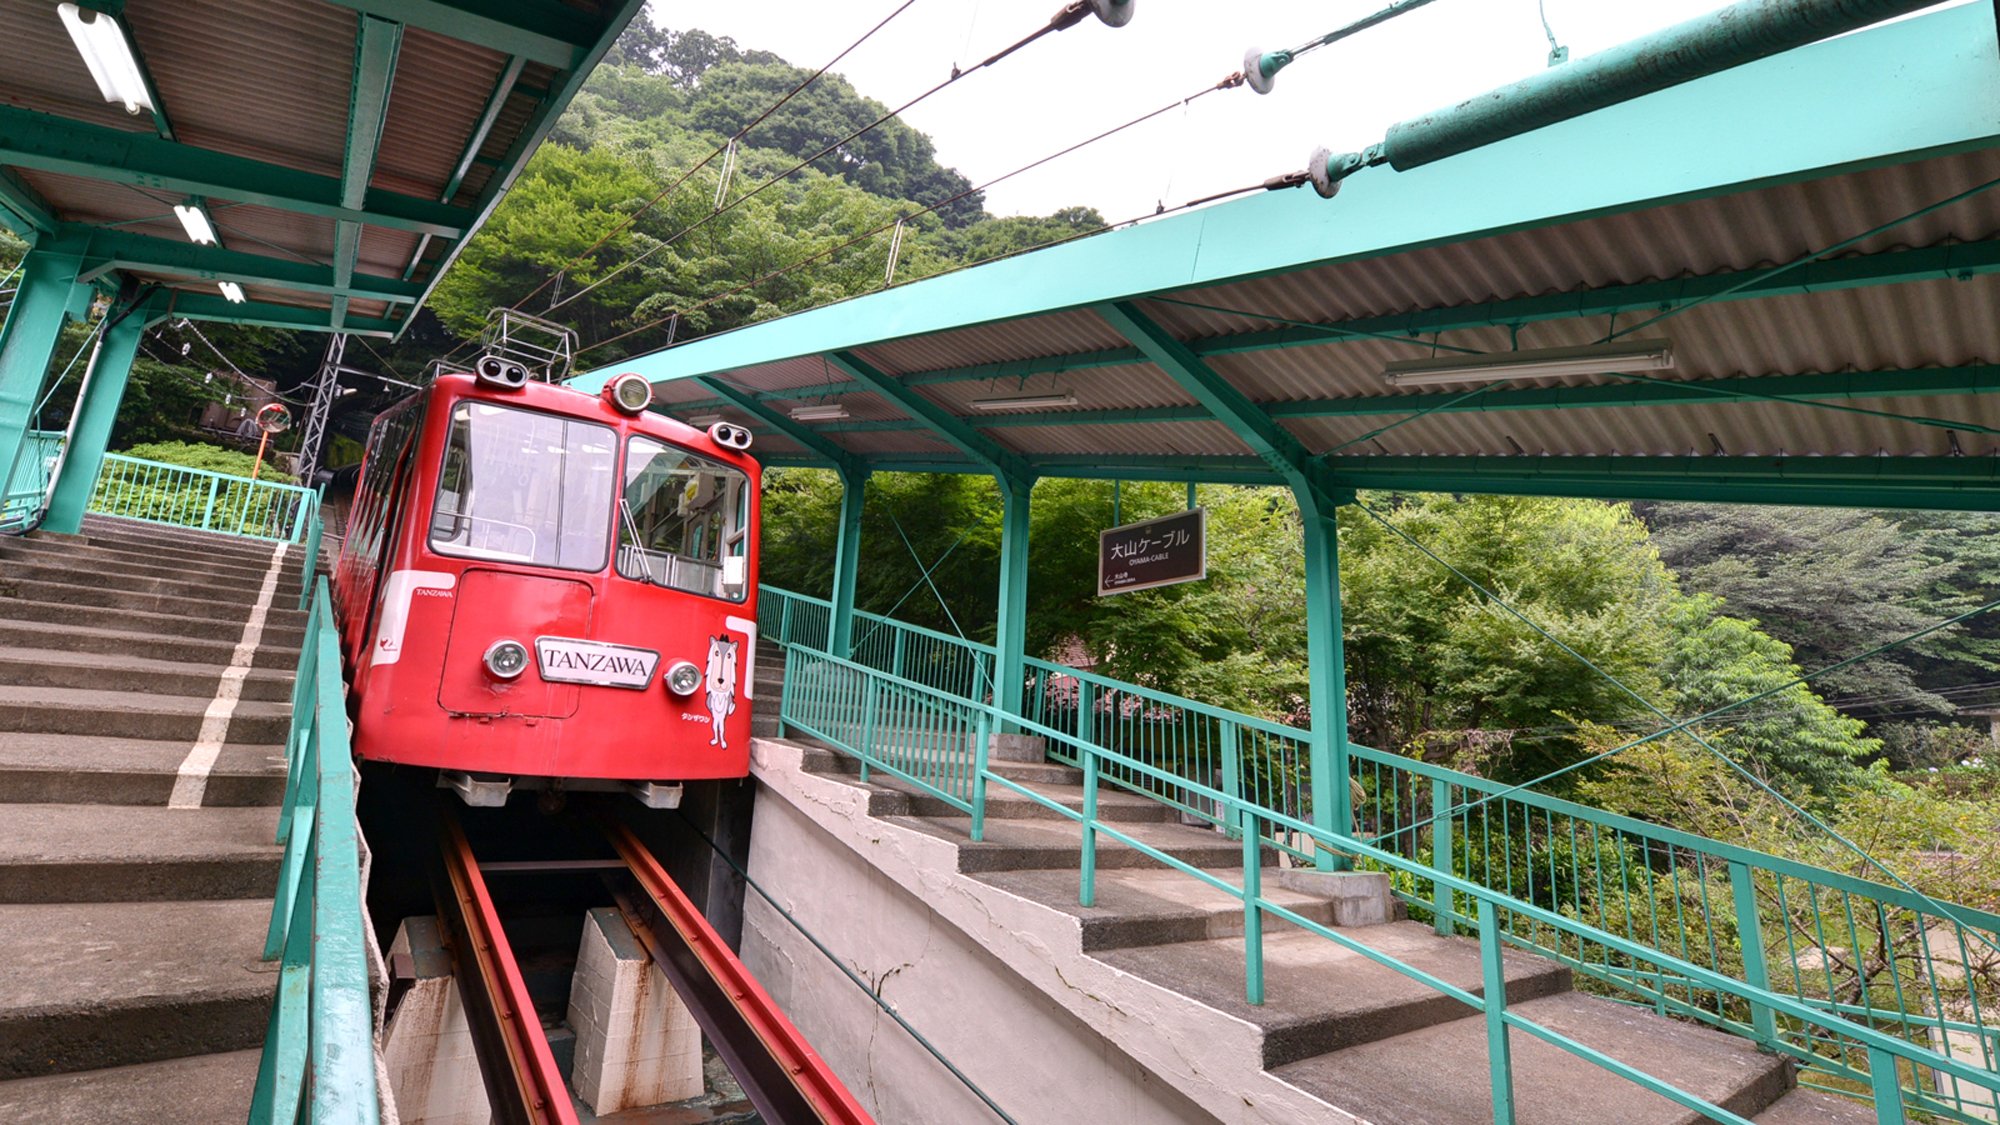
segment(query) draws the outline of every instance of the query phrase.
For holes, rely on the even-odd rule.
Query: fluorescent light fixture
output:
[[[218,281],[218,287],[223,296],[233,303],[243,303],[246,299],[241,287],[237,283],[230,281]]]
[[[686,421],[688,425],[698,428],[705,429],[724,419],[722,415],[713,413],[690,416]]]
[[[1478,355],[1458,355],[1393,363],[1384,368],[1383,379],[1392,386],[1404,387],[1489,382],[1513,379],[1569,376],[1671,369],[1675,365],[1670,341],[1656,338],[1576,347],[1516,351]]]
[[[58,4],[58,11],[64,25],[106,101],[123,104],[129,114],[155,109],[145,78],[121,25],[115,17],[93,10],[88,21],[84,19],[84,10],[74,3]]]
[[[204,245],[216,245],[218,240],[213,227],[201,204],[191,201],[186,204],[173,206],[174,212],[192,242]]]
[[[1002,398],[973,400],[970,404],[974,409],[982,411],[995,411],[1073,406],[1077,404],[1076,396],[1066,393],[1049,394]]]
[[[851,416],[843,405],[835,403],[794,407],[790,411],[790,417],[799,421],[827,421],[847,418]]]

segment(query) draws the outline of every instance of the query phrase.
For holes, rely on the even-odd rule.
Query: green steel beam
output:
[[[1061,355],[1052,357],[984,364],[929,372],[910,373],[900,377],[906,386],[918,386],[940,383],[989,380],[1024,379],[1036,375],[1147,362],[1145,354],[1139,348],[1127,347]]]
[[[840,470],[842,488],[831,593],[827,648],[832,654],[845,658],[852,656],[852,624],[858,574],[858,564],[866,486],[871,471],[865,467]]]
[[[1005,481],[1032,482],[1036,476],[1024,457],[1007,450],[943,409],[851,353],[834,351],[825,358],[863,386],[914,418],[921,420],[933,434],[986,466]]]
[[[172,194],[198,195],[262,205],[288,211],[454,238],[475,226],[478,218],[471,210],[381,190],[368,190],[360,207],[343,206],[341,180],[175,142],[7,106],[0,106],[0,163],[91,178]]]
[[[92,280],[114,268],[245,284],[411,305],[422,294],[422,285],[364,274],[354,274],[345,285],[339,284],[332,268],[311,263],[177,241],[108,228],[66,224],[59,231],[87,247],[84,280]]]
[[[256,302],[233,303],[220,296],[174,290],[168,301],[168,309],[162,316],[256,326],[315,331],[334,331],[329,310]],[[339,330],[350,334],[392,339],[403,326],[405,321],[350,317]]]
[[[603,23],[577,8],[549,0],[466,0],[454,3],[447,0],[329,0],[336,5],[385,20],[409,25],[566,71],[583,67],[602,31]]]
[[[692,380],[718,396],[721,401],[751,414],[819,456],[827,463],[842,468],[844,472],[861,472],[865,478],[866,470],[859,459],[783,413],[764,405],[745,393],[717,379],[702,377]]]
[[[404,25],[363,13],[358,18],[348,124],[344,149],[340,204],[348,210],[361,210],[369,189],[384,128]],[[336,222],[332,281],[337,290],[331,302],[330,323],[338,331],[346,320],[349,298],[339,291],[349,287],[359,255],[362,226],[359,222],[344,219]]]
[[[513,55],[503,69],[475,127],[440,196],[440,202],[448,203],[455,195],[478,155],[511,94],[527,60],[523,55]]]
[[[1786,376],[1742,377],[1691,381],[1679,384],[1631,383],[1493,391],[1449,405],[1438,405],[1464,392],[1383,395],[1335,400],[1286,401],[1257,404],[1272,418],[1323,418],[1412,414],[1428,410],[1442,414],[1585,409],[1762,401],[1738,396],[1755,395],[1809,402],[2000,393],[2000,365],[1965,366]],[[1214,420],[1210,410],[1200,406],[1155,407],[959,416],[962,421],[981,429],[1199,421]],[[890,432],[927,428],[908,419],[835,422],[815,428],[821,433]],[[675,404],[675,409],[700,409],[705,403]]]
[[[59,225],[48,202],[10,170],[0,167],[0,220],[17,234],[25,237],[36,231],[53,232]]]
[[[163,310],[165,294],[155,291],[147,297],[144,305],[117,319],[102,332],[85,368],[73,412],[70,443],[62,459],[60,473],[52,489],[42,528],[51,532],[74,534],[80,532],[83,515],[88,508],[115,420],[147,322]]]
[[[1318,489],[1311,453],[1287,430],[1247,396],[1211,368],[1189,348],[1129,302],[1116,302],[1097,307],[1096,312],[1200,404],[1208,415],[1227,426],[1240,441],[1301,493],[1301,504],[1308,500],[1304,494]]]
[[[547,135],[593,69],[633,18],[643,11],[646,0],[603,0],[593,25],[596,39],[574,59],[567,72],[559,74],[497,165],[498,170],[480,190],[468,231],[478,229],[489,217],[525,167],[527,160]],[[401,12],[407,17],[402,22],[425,26],[411,10],[412,0],[365,0],[370,10],[391,19]],[[438,261],[427,284],[425,300],[449,270],[470,239],[460,237]],[[509,12],[524,5],[517,0],[488,8]],[[534,56],[527,50],[495,45],[507,54]],[[413,5],[427,10],[440,6],[421,1]],[[593,393],[600,388],[601,382],[587,388]],[[405,326],[414,322],[415,316],[405,319]],[[453,7],[462,16],[466,9]]]

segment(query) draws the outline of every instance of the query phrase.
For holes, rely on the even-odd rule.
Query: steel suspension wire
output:
[[[1430,3],[1432,0],[1401,0],[1385,8],[1306,42],[1285,52],[1293,60],[1327,45],[1334,43]]]
[[[1670,725],[1620,746],[1521,783],[1433,815],[1411,827],[1420,827],[1444,816],[1455,815],[1607,759],[1624,751],[1680,732],[1686,735],[1806,824],[1816,828],[1898,886],[1939,909],[1940,913],[1950,918],[1952,907],[1921,891],[1847,837],[1783,795],[1755,773],[1728,756],[1692,728],[1700,723],[1804,684],[1812,680],[1999,608],[1999,599],[1782,684],[1686,720],[1677,721],[1609,673],[1422,544],[1369,505],[1358,503],[1356,507],[1557,647]],[[2000,952],[2000,944],[1979,935],[1988,946]]]
[[[880,225],[833,246],[779,268],[721,293],[713,295],[683,309],[676,310],[668,316],[659,318],[646,324],[586,346],[578,351],[579,355],[658,327],[675,318],[701,309],[763,283],[874,237],[920,216],[937,211],[953,203],[1036,168],[1161,115],[1214,91],[1231,88],[1242,83],[1241,72],[1231,74],[1215,84],[1185,98],[1176,100],[1062,149],[969,188],[948,198],[900,216],[896,220]],[[763,183],[757,190],[761,190],[790,172],[788,172]],[[697,222],[691,230],[722,212],[717,212]],[[877,123],[902,111],[900,109],[880,119]],[[932,93],[950,83],[934,87]],[[1092,231],[1069,237],[1078,237],[1097,231]],[[1202,201],[1195,201],[1181,206],[1186,207]],[[747,194],[736,202],[749,199]]]
[[[679,187],[696,172],[726,152],[734,149],[745,135],[825,74],[829,69],[855,50],[911,6],[916,0],[904,0],[901,4],[831,59],[809,75],[731,136],[725,144],[716,148],[639,208],[617,224],[588,249],[571,259],[542,283],[511,306],[515,310],[552,283],[565,272],[593,254]]]
[[[999,1105],[907,1021],[851,968],[749,875],[743,867],[687,816],[685,812],[677,809],[676,813],[750,888],[872,1000],[878,1008],[907,1032],[910,1036],[1007,1125],[1019,1125]]]
[[[727,203],[718,206],[705,216],[679,231],[636,258],[616,268],[608,275],[562,301],[550,306],[551,310],[576,299],[662,249],[674,244],[683,237],[697,230],[807,167],[816,161],[838,150],[843,146],[878,127],[918,104],[956,83],[963,78],[979,70],[992,66],[1024,47],[1053,32],[1067,29],[1081,21],[1093,10],[1087,0],[1072,0],[1041,28],[970,67],[962,69],[954,67],[949,77],[917,95],[899,106],[826,146],[811,156],[799,161],[783,171],[766,179],[746,193]],[[923,214],[963,198],[981,189],[975,187],[916,213]],[[671,318],[664,318],[647,327],[653,327]],[[712,153],[708,159],[712,160],[716,154]],[[601,341],[599,346],[610,341]],[[604,240],[600,240],[598,246],[602,245]],[[869,234],[879,233],[879,229]],[[749,131],[747,126],[743,132]]]

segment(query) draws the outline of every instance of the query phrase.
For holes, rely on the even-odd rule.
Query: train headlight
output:
[[[500,356],[490,354],[480,358],[475,365],[475,376],[480,384],[506,390],[514,390],[522,388],[528,380],[528,373],[525,367]]]
[[[747,429],[724,422],[718,422],[709,427],[708,433],[714,441],[723,446],[739,450],[747,450],[752,442],[752,435]]]
[[[651,402],[653,394],[650,383],[642,376],[631,372],[617,377],[605,386],[603,394],[619,411],[633,415],[641,414]]]
[[[684,697],[690,696],[698,690],[703,682],[704,674],[701,668],[688,661],[678,661],[668,668],[663,677],[663,681],[668,690],[676,695]]]
[[[521,675],[528,663],[528,651],[520,642],[509,639],[496,642],[487,649],[482,660],[489,674],[500,680],[511,680]]]

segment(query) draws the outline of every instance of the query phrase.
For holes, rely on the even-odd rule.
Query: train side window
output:
[[[608,539],[605,516],[612,499],[617,439],[610,427],[480,402],[461,402],[453,411],[428,532],[431,549],[441,554],[575,570],[599,570],[604,564]]]
[[[627,444],[623,495],[619,503],[617,569],[623,577],[739,603],[748,597],[746,549],[748,477],[739,470],[654,439],[634,435]]]

